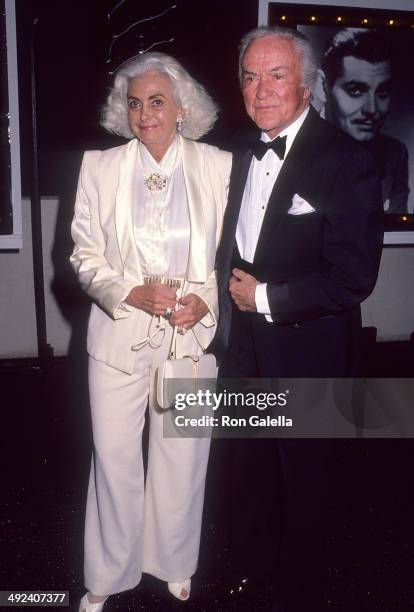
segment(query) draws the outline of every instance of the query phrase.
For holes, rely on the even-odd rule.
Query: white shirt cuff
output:
[[[128,317],[130,313],[134,310],[134,308],[126,303],[125,301],[127,296],[125,296],[124,300],[121,301],[114,311],[113,316],[115,320]]]
[[[267,283],[260,283],[256,285],[255,292],[255,301],[257,312],[264,314],[267,321],[270,322],[274,322],[270,314],[270,309],[267,296]]]

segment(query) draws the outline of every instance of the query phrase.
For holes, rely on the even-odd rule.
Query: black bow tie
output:
[[[251,145],[251,148],[255,157],[260,161],[268,150],[271,149],[276,153],[280,160],[284,159],[286,147],[286,136],[282,137],[278,137],[270,142],[264,142],[261,140],[254,141]]]

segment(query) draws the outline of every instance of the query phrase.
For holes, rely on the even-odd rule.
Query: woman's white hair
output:
[[[149,72],[154,72],[168,75],[173,85],[173,93],[175,101],[183,110],[181,134],[189,139],[196,140],[211,130],[217,118],[218,108],[212,99],[201,85],[190,76],[177,60],[166,54],[159,52],[151,52],[139,55],[125,62],[116,73],[113,86],[108,96],[106,105],[102,108],[101,125],[108,131],[130,139],[135,136],[130,129],[128,121],[127,93],[129,82],[135,78]]]
[[[242,85],[243,73],[243,68],[242,63],[244,54],[249,45],[255,40],[259,38],[270,37],[275,37],[290,40],[293,44],[301,59],[302,85],[312,91],[315,84],[317,73],[317,63],[314,51],[310,42],[306,36],[298,31],[278,26],[272,27],[263,26],[249,32],[242,38],[239,49],[239,76],[240,82]]]

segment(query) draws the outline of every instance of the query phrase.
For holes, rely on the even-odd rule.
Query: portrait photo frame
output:
[[[384,222],[385,228],[384,245],[414,245],[414,97],[411,80],[407,78],[407,70],[411,70],[409,63],[411,53],[407,53],[407,49],[414,49],[414,11],[394,10],[292,3],[269,2],[267,6],[267,23],[271,26],[289,27],[302,32],[310,39],[315,50],[319,66],[318,77],[312,102],[317,111],[324,117],[323,96],[318,95],[322,91],[321,82],[324,73],[321,68],[322,59],[330,43],[338,39],[338,33],[346,32],[346,36],[351,37],[360,32],[378,32],[381,37],[386,39],[389,56],[388,63],[391,67],[391,87],[386,114],[381,118],[382,123],[372,142],[366,146],[372,147],[381,140],[381,159],[386,169],[381,168],[384,210]],[[399,197],[405,202],[395,212],[390,208],[388,194],[392,188],[392,182],[399,191]],[[400,164],[400,156],[397,165],[397,158],[400,152],[404,152],[404,161]]]

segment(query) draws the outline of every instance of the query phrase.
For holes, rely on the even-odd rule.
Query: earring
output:
[[[181,132],[182,128],[183,121],[182,117],[178,117],[176,123],[176,128],[178,132]]]

